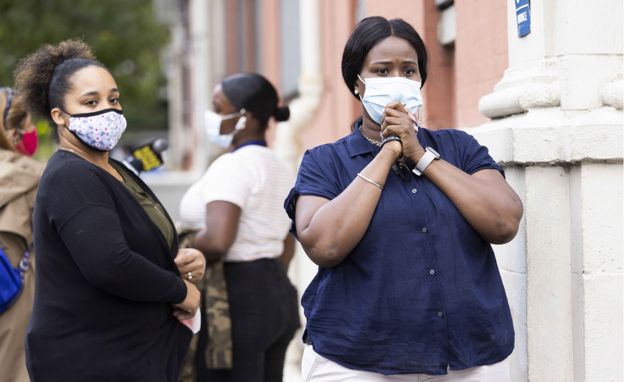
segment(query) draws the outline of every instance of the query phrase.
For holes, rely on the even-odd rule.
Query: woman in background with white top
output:
[[[213,143],[232,149],[214,161],[201,179],[191,186],[182,199],[180,209],[182,223],[187,227],[199,229],[194,239],[195,247],[204,253],[208,262],[223,261],[224,279],[227,285],[231,327],[232,354],[231,369],[211,368],[215,361],[206,358],[211,356],[206,345],[211,336],[205,321],[199,336],[195,359],[197,381],[281,381],[286,349],[299,325],[297,293],[287,278],[286,269],[293,254],[293,239],[288,233],[291,222],[281,207],[294,180],[292,170],[266,147],[265,134],[270,117],[282,122],[289,118],[288,106],[278,107],[278,95],[272,84],[262,76],[252,73],[241,73],[226,77],[214,88],[213,103],[214,113],[209,114],[208,134]],[[210,289],[209,285],[204,285],[205,295]],[[206,305],[202,317],[207,320]]]

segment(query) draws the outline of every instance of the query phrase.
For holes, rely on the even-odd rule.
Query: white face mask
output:
[[[127,121],[123,114],[122,110],[110,108],[96,112],[80,114],[70,114],[68,130],[74,134],[82,143],[98,151],[109,151],[113,149],[119,141],[127,126]]]
[[[382,116],[385,106],[392,102],[397,101],[403,104],[414,116],[418,120],[418,114],[423,103],[422,97],[420,91],[421,83],[402,77],[371,77],[364,79],[358,75],[358,77],[365,85],[364,97],[360,96],[362,102],[370,117],[378,124],[382,124]]]
[[[246,119],[244,116],[239,119],[231,133],[225,134],[220,133],[221,124],[225,120],[231,119],[243,114],[245,112],[243,108],[241,111],[235,113],[224,115],[220,115],[214,112],[207,110],[205,113],[205,129],[208,137],[211,142],[226,149],[230,146],[235,135],[239,131],[245,128]]]

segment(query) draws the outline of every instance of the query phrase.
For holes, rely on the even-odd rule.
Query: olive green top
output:
[[[164,212],[164,208],[149,195],[143,189],[127,172],[118,170],[124,180],[123,185],[127,188],[142,207],[153,222],[159,229],[167,242],[170,249],[173,242],[173,228],[172,223]]]

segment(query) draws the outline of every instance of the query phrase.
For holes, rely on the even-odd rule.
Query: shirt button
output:
[[[429,272],[429,274],[433,276],[434,274],[435,276],[436,271],[434,269],[430,269]]]
[[[410,191],[415,194],[416,192],[417,194],[417,189],[414,188]]]
[[[437,314],[437,315],[440,319],[443,315],[443,312],[442,311],[438,311]]]
[[[422,232],[425,233],[429,230],[425,227],[422,227]]]

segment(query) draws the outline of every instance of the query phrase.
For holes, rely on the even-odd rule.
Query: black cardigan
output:
[[[34,213],[34,239],[36,251],[36,290],[33,314],[26,338],[27,367],[33,381],[176,381],[192,333],[172,316],[172,304],[181,302],[186,296],[186,288],[173,261],[177,250],[177,241],[169,248],[161,232],[126,188],[107,172],[70,152],[58,151],[49,160],[38,189]],[[135,175],[120,165],[120,171],[128,171],[154,199],[155,194]]]

